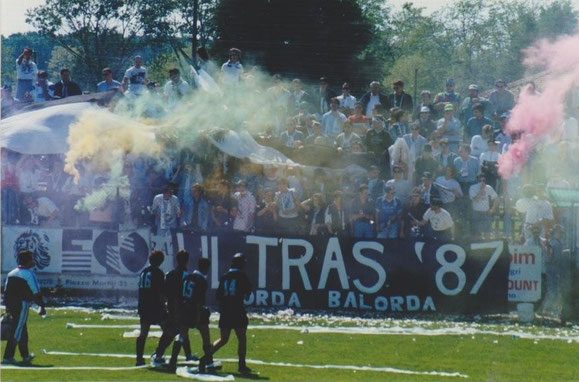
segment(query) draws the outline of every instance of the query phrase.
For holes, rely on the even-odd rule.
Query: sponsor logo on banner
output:
[[[51,258],[49,251],[50,240],[47,234],[31,230],[22,232],[16,239],[14,245],[14,254],[17,260],[18,252],[25,250],[32,252],[34,254],[34,258],[37,270],[42,270],[50,265]]]
[[[190,261],[195,263],[199,256],[210,257],[212,264],[208,282],[212,288],[217,288],[219,276],[228,270],[233,253],[242,252],[247,256],[246,272],[255,288],[245,301],[247,305],[262,307],[286,307],[312,309],[414,313],[443,312],[504,312],[507,308],[507,280],[509,268],[509,258],[506,242],[500,241],[465,244],[409,240],[359,240],[341,237],[294,237],[290,238],[268,237],[230,233],[223,235],[198,235],[188,232],[173,231],[173,247],[188,250],[192,255]]]
[[[541,297],[541,283],[542,261],[542,252],[540,246],[533,246],[509,245],[510,262],[510,266],[508,282],[508,300],[515,302],[537,302]]]
[[[120,274],[125,273],[124,268],[132,273],[138,273],[146,264],[148,259],[149,249],[147,241],[137,232],[128,232],[105,231],[100,233],[93,243],[93,253],[99,264],[105,268],[107,274]]]

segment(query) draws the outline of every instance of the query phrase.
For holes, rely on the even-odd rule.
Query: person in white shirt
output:
[[[239,83],[242,76],[244,72],[243,65],[239,61],[241,57],[241,50],[232,47],[229,51],[229,60],[222,65],[221,70],[221,82],[228,85],[234,85]]]
[[[478,182],[469,188],[469,196],[472,202],[471,228],[474,237],[483,239],[490,234],[492,221],[492,217],[498,209],[499,205],[499,200],[498,195],[492,187],[486,183],[486,178],[482,175],[478,175]],[[491,207],[490,201],[492,201],[492,205]]]
[[[54,95],[54,83],[48,81],[48,75],[46,71],[39,71],[37,77],[36,83],[35,83],[31,92],[33,102],[38,103],[44,102],[48,101],[52,99]]]
[[[339,111],[339,106],[340,104],[338,99],[334,97],[330,101],[330,106],[331,110],[323,115],[322,119],[322,123],[323,129],[324,134],[330,137],[335,137],[340,134],[343,130],[343,125],[347,119],[345,115]]]
[[[237,206],[233,223],[233,229],[236,231],[248,232],[253,228],[256,209],[256,201],[254,196],[247,189],[247,183],[241,179],[237,184],[237,189],[238,191],[233,194],[233,198],[237,201]]]
[[[147,75],[147,70],[142,64],[142,57],[138,55],[134,59],[134,66],[133,66],[126,70],[123,79],[123,87],[129,96],[140,96],[146,92],[146,86],[149,81]]]
[[[493,129],[491,125],[485,125],[482,129],[482,135],[476,135],[472,137],[471,144],[471,155],[478,159],[482,153],[488,150],[488,141],[493,138]]]
[[[46,227],[52,227],[56,225],[59,213],[59,210],[55,203],[46,197],[42,197],[36,198],[30,195],[24,196],[24,204],[28,210],[30,217],[29,224],[36,225],[40,225]]]
[[[171,108],[175,107],[178,103],[183,97],[191,92],[191,88],[189,84],[184,80],[181,77],[179,69],[175,68],[169,69],[169,74],[170,80],[165,84],[164,89],[164,99],[167,105]]]
[[[339,101],[340,105],[340,111],[344,113],[344,114],[348,116],[352,114],[354,110],[357,101],[356,97],[352,96],[350,93],[351,88],[349,83],[345,82],[342,86],[342,94],[336,97]]]
[[[427,230],[425,235],[430,237],[435,240],[446,241],[452,240],[454,223],[452,217],[449,212],[442,208],[442,200],[433,197],[430,208],[423,214],[422,220],[418,220],[414,217],[410,216],[414,223],[420,226],[424,226],[430,222],[430,230]]]
[[[153,200],[151,211],[155,217],[155,219],[157,230],[157,235],[162,236],[169,234],[171,228],[177,228],[177,220],[181,215],[181,210],[179,201],[177,196],[175,196],[173,186],[168,185],[162,194],[156,195]]]
[[[487,180],[487,184],[491,185],[496,191],[499,178],[498,171],[498,161],[501,155],[497,150],[500,142],[493,139],[488,140],[488,150],[482,153],[479,160],[480,164],[481,171]]]
[[[34,51],[26,46],[16,61],[17,79],[16,94],[15,98],[20,101],[24,101],[26,97],[26,93],[32,90],[34,81],[36,80],[38,71],[36,63],[31,58]]]

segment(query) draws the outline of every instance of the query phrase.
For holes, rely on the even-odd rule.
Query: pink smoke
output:
[[[565,96],[579,81],[579,34],[571,36],[564,36],[553,42],[542,40],[525,50],[525,57],[523,64],[528,67],[541,69],[548,72],[547,79],[543,84],[540,94],[532,94],[522,88],[518,101],[511,114],[507,127],[509,133],[521,133],[521,138],[510,146],[508,151],[499,158],[499,172],[503,177],[508,178],[521,171],[524,167],[530,154],[540,142],[544,141],[546,137],[559,131],[564,120],[564,112]]]

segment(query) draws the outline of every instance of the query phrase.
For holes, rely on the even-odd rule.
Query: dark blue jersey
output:
[[[4,296],[4,301],[7,308],[15,307],[19,308],[23,302],[32,302],[36,296],[40,291],[39,285],[33,271],[27,268],[22,268],[18,267],[8,273],[6,281]]]
[[[167,298],[167,305],[169,314],[172,315],[176,314],[177,310],[177,306],[181,297],[181,291],[183,278],[187,275],[186,269],[177,268],[167,273],[165,280],[164,291]]]
[[[217,297],[222,311],[244,311],[245,309],[243,301],[251,290],[251,285],[245,273],[238,269],[232,268],[226,273],[221,278],[217,292]]]
[[[163,310],[163,297],[164,275],[162,271],[157,267],[149,266],[142,271],[139,277],[139,299],[138,312],[141,314],[152,312],[159,312]]]

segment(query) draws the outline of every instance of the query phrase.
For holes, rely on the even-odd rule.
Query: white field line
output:
[[[324,365],[308,364],[277,362],[273,362],[251,359],[245,361],[250,364],[258,365],[284,367],[323,369],[352,370],[353,371],[368,371],[390,373],[413,375],[424,375],[448,377],[453,377],[468,378],[468,375],[457,372],[431,371],[419,371],[386,367],[357,366],[353,365]],[[126,358],[135,358],[134,354],[102,353],[82,353],[55,351],[45,351],[44,354],[55,355],[88,356]],[[223,362],[232,363],[238,363],[238,358],[228,358],[224,359],[219,359]]]
[[[511,330],[505,331],[496,331],[472,328],[456,327],[452,328],[426,329],[419,327],[408,328],[398,327],[325,327],[319,326],[303,327],[283,325],[250,325],[247,330],[284,330],[299,331],[304,333],[325,334],[349,334],[372,335],[402,335],[425,336],[458,336],[489,335],[515,337],[515,338],[535,340],[561,340],[569,342],[579,342],[579,335],[572,336],[539,334],[535,334],[522,331]],[[139,329],[139,325],[121,325],[81,324],[67,323],[67,328],[85,328],[89,329],[94,328]],[[211,328],[217,328],[217,325],[210,325]],[[153,329],[158,329],[158,326],[152,326]]]

